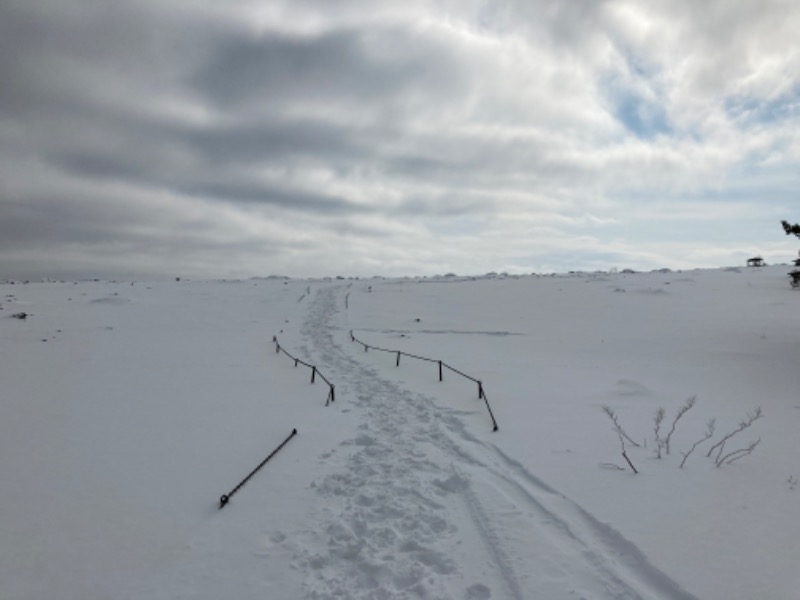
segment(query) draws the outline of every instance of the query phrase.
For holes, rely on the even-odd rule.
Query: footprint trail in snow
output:
[[[294,562],[307,573],[306,582],[309,597],[317,599],[347,599],[454,598],[472,600],[496,598],[598,599],[694,598],[652,564],[631,542],[534,476],[499,449],[471,435],[456,415],[436,409],[432,401],[382,378],[379,372],[356,361],[340,346],[347,339],[339,323],[338,288],[327,287],[315,294],[302,332],[310,344],[306,351],[337,380],[337,406],[352,402],[363,420],[354,439],[344,441],[338,451],[349,455],[341,470],[314,484],[324,510],[323,526],[300,543]]]

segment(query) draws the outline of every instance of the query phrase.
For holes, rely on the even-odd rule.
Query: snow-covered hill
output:
[[[0,285],[0,598],[75,598],[460,598],[616,598],[791,599],[800,594],[796,557],[800,530],[800,417],[797,314],[800,292],[790,289],[785,268],[432,280],[99,282]],[[764,416],[726,443],[726,454],[760,440],[752,453],[719,468],[707,451],[760,407]],[[496,433],[474,382],[446,368],[440,383],[437,363],[370,350],[352,340],[350,332],[368,345],[443,361],[482,383],[500,427]],[[653,414],[665,408],[664,437],[680,407],[693,395],[697,403],[677,422],[669,454],[656,459]],[[219,501],[295,429],[297,434],[220,509]],[[285,350],[312,366],[335,385],[336,401],[327,407],[328,386],[274,347],[274,335]],[[625,443],[636,476],[620,454],[620,441],[602,407],[609,407],[637,446]],[[680,463],[714,417],[716,434]]]

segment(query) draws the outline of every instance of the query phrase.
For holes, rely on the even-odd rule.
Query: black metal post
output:
[[[227,494],[223,494],[220,498],[220,502],[219,509],[223,508],[229,501],[232,496],[260,469],[279,451],[288,443],[291,438],[298,434],[296,427],[287,438],[269,455],[234,488]]]

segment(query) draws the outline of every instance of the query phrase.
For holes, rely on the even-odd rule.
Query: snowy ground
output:
[[[364,599],[415,598],[508,599],[696,598],[714,600],[800,597],[797,557],[800,540],[800,416],[797,314],[800,292],[788,288],[787,267],[752,269],[461,280],[164,282],[0,284],[0,597],[5,599],[176,598]],[[500,427],[495,433],[475,384],[446,369],[440,383],[436,364],[369,350],[350,340],[350,330],[364,343],[438,359],[482,381]],[[759,406],[765,415],[725,445],[728,452],[761,439],[753,454],[718,468],[706,451]],[[663,406],[668,429],[676,410],[692,395],[698,402],[677,425],[670,456],[654,457],[653,414]],[[300,432],[220,510],[218,501],[295,429]],[[630,472],[603,406],[610,406],[639,447],[626,446],[639,475]],[[274,349],[273,334],[287,351],[318,368],[336,387],[336,402],[326,407],[327,385]],[[716,436],[698,447],[681,470],[682,453],[701,438],[709,418],[716,418]]]

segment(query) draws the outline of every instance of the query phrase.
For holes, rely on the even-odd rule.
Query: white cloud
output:
[[[301,275],[496,271],[503,268],[568,270],[618,261],[632,267],[704,264],[739,255],[737,247],[788,248],[775,218],[798,220],[794,195],[800,158],[800,51],[794,39],[800,23],[800,9],[790,2],[670,1],[424,1],[364,3],[351,1],[141,2],[123,5],[71,0],[54,5],[14,2],[0,9],[0,32],[5,48],[0,64],[7,76],[0,94],[0,256],[9,273],[47,276],[50,263],[61,273],[117,273],[239,275],[281,272]]]

